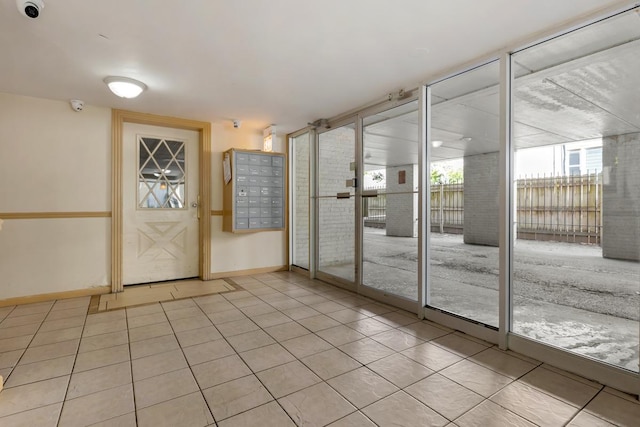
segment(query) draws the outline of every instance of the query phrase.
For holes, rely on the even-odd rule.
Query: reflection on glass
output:
[[[319,192],[318,205],[318,270],[332,275],[350,282],[355,281],[355,224],[354,189],[345,185],[346,180],[354,178],[355,172],[351,169],[351,165],[355,160],[355,131],[353,125],[330,130],[319,135],[318,160],[318,188]],[[342,193],[341,198],[337,197],[338,193]]]
[[[498,219],[499,103],[498,93],[499,67],[496,61],[431,86],[432,99],[431,128],[432,141],[430,171],[431,228],[430,239],[431,256],[429,267],[430,293],[430,306],[492,326],[498,327],[498,285],[499,273],[498,250]]]
[[[183,141],[176,141],[147,137],[138,137],[138,151],[139,155],[138,172],[138,208],[147,208],[182,209],[185,205],[184,195],[185,179],[185,145]]]
[[[417,300],[418,292],[418,275],[417,271],[418,239],[418,105],[416,101],[381,113],[364,118],[363,137],[364,174],[363,195],[363,285],[412,300]]]
[[[292,179],[292,194],[291,198],[293,206],[292,213],[293,226],[292,227],[293,238],[292,257],[292,264],[307,269],[309,268],[309,196],[310,198],[309,175],[310,137],[309,132],[305,134],[292,138],[292,164],[293,168]]]
[[[633,371],[638,372],[640,293],[640,149],[640,76],[637,71],[640,67],[639,30],[637,12],[629,12],[522,51],[513,56],[515,107],[514,140],[517,240],[514,245],[513,331],[536,340]]]

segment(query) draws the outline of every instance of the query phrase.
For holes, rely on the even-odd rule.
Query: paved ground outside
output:
[[[515,332],[529,337],[637,372],[639,364],[640,318],[640,263],[602,258],[600,246],[552,242],[517,240],[514,253],[513,316]],[[456,314],[494,326],[498,325],[498,248],[464,244],[461,235],[442,235],[433,233],[431,248],[431,305]],[[384,230],[365,228],[363,256],[363,281],[366,285],[411,299],[417,299],[417,238],[386,237]],[[343,277],[352,277],[353,266],[337,266],[331,271]]]

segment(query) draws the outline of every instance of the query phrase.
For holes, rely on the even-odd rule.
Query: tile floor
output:
[[[640,426],[640,404],[632,397],[514,353],[500,351],[496,347],[334,287],[290,273],[274,273],[235,279],[245,290],[157,303],[87,315],[89,297],[0,308],[0,373],[5,379],[5,388],[0,394],[0,426],[209,426],[413,426]]]

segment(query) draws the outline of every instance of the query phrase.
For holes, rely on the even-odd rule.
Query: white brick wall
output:
[[[293,145],[294,163],[294,172],[293,170],[294,182],[293,206],[294,214],[294,237],[293,264],[305,268],[309,268],[309,208],[310,204],[309,181],[309,167],[310,143],[308,134],[295,138]]]
[[[418,229],[418,193],[413,194],[387,194],[386,199],[386,235],[390,236],[409,237],[417,237]],[[417,191],[418,179],[418,165],[402,165],[404,166],[386,167],[386,189],[387,193]],[[400,171],[405,171],[405,183],[400,185],[398,176]]]
[[[603,138],[603,193],[602,218],[603,222],[602,239],[603,257],[611,258],[640,261],[640,133]]]
[[[499,221],[499,198],[498,194],[499,182],[498,168],[499,162],[499,153],[495,152],[464,157],[464,229],[463,234],[465,243],[493,246],[498,246],[499,233],[498,229]]]

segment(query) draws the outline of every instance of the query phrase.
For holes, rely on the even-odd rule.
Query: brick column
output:
[[[408,193],[406,194],[387,194],[386,199],[386,236],[409,237],[417,237],[418,233],[418,193]],[[402,165],[404,166],[386,167],[386,190],[388,193],[399,192],[413,192],[417,190],[418,182],[418,165]]]
[[[498,246],[499,200],[498,192],[499,180],[498,168],[499,152],[488,153],[464,157],[464,226],[463,235],[465,243],[492,246]]]

